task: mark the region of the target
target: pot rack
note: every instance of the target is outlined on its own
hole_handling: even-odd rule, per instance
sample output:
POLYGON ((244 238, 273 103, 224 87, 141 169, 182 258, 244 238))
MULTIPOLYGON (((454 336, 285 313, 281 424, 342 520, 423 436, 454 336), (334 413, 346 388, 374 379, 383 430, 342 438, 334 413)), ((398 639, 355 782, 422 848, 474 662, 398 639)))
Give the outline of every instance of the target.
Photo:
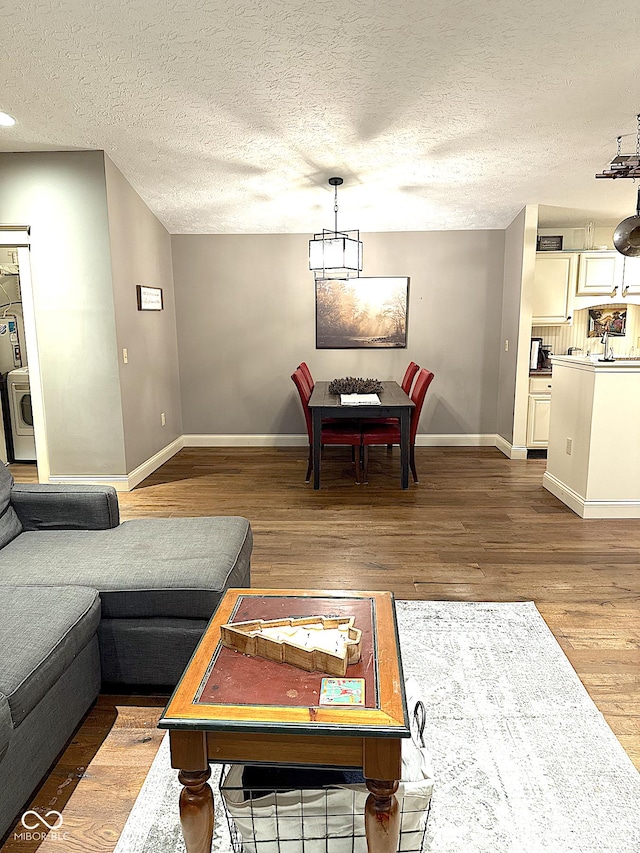
POLYGON ((594 176, 598 179, 615 179, 626 178, 633 179, 640 178, 640 114, 636 115, 637 125, 636 134, 625 134, 617 136, 617 152, 615 157, 611 161, 608 167, 594 176), (634 154, 622 154, 622 138, 636 135, 636 149, 634 154))
MULTIPOLYGON (((622 154, 622 144, 623 134, 617 137, 617 154, 610 163, 608 168, 599 173, 594 177, 599 178, 617 179, 621 178, 632 179, 640 178, 640 113, 636 117, 637 122, 636 133, 636 147, 635 154, 622 154)), ((639 186, 635 215, 628 217, 618 224, 613 235, 614 248, 625 257, 640 258, 640 188, 639 186)), ((633 134, 627 134, 623 136, 630 136, 633 134)))

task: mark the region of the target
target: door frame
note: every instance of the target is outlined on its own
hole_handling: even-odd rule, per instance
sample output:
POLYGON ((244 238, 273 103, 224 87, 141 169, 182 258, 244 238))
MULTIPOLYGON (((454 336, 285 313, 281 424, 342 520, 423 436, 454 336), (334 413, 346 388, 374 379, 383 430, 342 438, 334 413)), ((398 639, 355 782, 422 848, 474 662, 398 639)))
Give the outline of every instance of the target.
POLYGON ((49 483, 50 470, 45 411, 39 353, 35 305, 30 262, 30 226, 0 225, 0 247, 17 249, 27 361, 28 365, 34 426, 34 436, 36 448, 38 479, 40 483, 49 483))

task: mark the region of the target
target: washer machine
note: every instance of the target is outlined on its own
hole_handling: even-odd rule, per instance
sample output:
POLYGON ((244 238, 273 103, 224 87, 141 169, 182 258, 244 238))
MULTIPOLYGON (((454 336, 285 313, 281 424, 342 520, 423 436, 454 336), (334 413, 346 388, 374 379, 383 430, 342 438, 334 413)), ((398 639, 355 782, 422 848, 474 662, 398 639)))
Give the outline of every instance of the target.
POLYGON ((9 403, 11 430, 13 445, 13 454, 16 461, 36 461, 36 455, 31 397, 29 379, 29 367, 24 367, 10 371, 7 376, 7 388, 9 403))

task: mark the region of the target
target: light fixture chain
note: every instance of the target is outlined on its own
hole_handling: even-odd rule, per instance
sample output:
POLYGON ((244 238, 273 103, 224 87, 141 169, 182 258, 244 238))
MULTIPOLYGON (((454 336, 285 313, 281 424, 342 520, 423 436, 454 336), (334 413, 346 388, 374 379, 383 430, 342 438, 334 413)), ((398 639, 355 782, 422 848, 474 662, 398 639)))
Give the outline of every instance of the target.
POLYGON ((337 195, 338 189, 336 184, 334 187, 334 232, 337 236, 338 228, 337 230, 338 216, 338 206, 337 195))
POLYGON ((637 125, 636 146, 636 156, 640 158, 640 112, 637 116, 637 125))

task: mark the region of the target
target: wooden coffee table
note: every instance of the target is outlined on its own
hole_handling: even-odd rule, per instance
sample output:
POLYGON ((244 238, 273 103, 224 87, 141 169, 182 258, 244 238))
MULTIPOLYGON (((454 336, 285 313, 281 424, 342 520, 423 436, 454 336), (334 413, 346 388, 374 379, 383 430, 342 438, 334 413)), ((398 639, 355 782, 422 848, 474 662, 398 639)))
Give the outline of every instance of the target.
POLYGON ((180 798, 180 815, 187 853, 210 853, 213 830, 213 796, 208 782, 211 763, 225 763, 362 768, 370 794, 365 806, 365 828, 369 853, 395 853, 398 845, 400 817, 395 794, 401 774, 401 740, 410 736, 393 599, 390 592, 230 589, 223 597, 158 725, 170 731, 171 761, 183 786, 180 798), (243 655, 220 645, 220 626, 228 622, 311 615, 355 616, 355 625, 363 631, 361 661, 348 668, 347 677, 365 679, 364 706, 319 706, 321 672, 309 673, 288 665, 243 655))

